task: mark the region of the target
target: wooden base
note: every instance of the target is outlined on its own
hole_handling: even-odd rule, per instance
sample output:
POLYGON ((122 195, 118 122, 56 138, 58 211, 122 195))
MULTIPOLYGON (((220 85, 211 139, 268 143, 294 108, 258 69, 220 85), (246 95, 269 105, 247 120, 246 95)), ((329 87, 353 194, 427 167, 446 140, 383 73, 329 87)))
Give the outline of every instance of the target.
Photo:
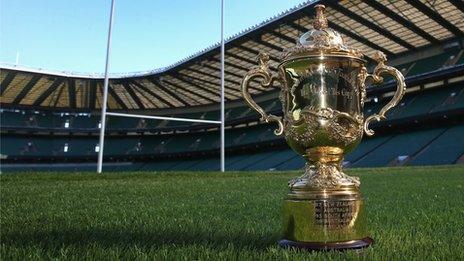
POLYGON ((312 251, 331 250, 338 250, 342 251, 343 250, 360 249, 365 248, 373 244, 373 238, 367 237, 360 240, 355 240, 340 242, 329 242, 325 243, 319 242, 300 242, 292 241, 284 239, 278 242, 279 246, 286 248, 292 248, 312 251))

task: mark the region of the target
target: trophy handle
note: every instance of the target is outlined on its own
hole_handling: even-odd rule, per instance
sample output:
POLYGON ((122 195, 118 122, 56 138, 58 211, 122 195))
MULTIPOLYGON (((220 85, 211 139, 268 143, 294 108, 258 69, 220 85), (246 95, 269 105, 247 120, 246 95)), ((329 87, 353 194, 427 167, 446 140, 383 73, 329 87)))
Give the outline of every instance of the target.
POLYGON ((406 87, 403 74, 395 68, 390 66, 384 65, 387 60, 385 54, 379 51, 377 51, 374 56, 374 58, 378 63, 374 70, 373 74, 364 74, 363 86, 365 81, 368 77, 372 77, 374 84, 379 84, 383 82, 383 78, 379 75, 384 74, 388 74, 392 76, 396 79, 397 83, 397 88, 395 93, 392 99, 380 110, 378 114, 374 114, 366 118, 364 125, 364 131, 368 136, 372 136, 375 132, 371 129, 369 129, 369 123, 373 120, 379 121, 386 119, 385 115, 388 110, 397 105, 402 98, 405 92, 406 87))
POLYGON ((252 69, 246 73, 241 85, 242 93, 244 98, 248 105, 257 111, 261 116, 260 120, 264 120, 266 122, 278 122, 278 128, 274 132, 275 135, 282 135, 283 131, 283 124, 282 120, 278 117, 274 115, 270 114, 268 115, 252 98, 248 90, 249 86, 249 82, 256 78, 262 78, 260 84, 261 86, 266 87, 270 86, 278 77, 272 75, 269 69, 269 55, 264 53, 260 53, 258 57, 260 65, 252 69))

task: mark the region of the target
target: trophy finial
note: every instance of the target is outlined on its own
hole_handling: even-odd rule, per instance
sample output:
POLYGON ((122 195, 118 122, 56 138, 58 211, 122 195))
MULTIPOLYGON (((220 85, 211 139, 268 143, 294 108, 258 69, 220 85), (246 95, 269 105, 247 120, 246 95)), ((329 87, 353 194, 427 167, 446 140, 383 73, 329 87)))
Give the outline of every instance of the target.
POLYGON ((329 28, 329 22, 325 14, 326 8, 324 5, 319 4, 314 6, 315 13, 312 22, 313 28, 299 37, 295 46, 286 49, 281 56, 281 60, 290 60, 294 58, 298 58, 310 56, 319 56, 322 54, 327 55, 334 54, 338 56, 342 55, 360 58, 362 59, 363 53, 356 49, 346 45, 344 40, 341 34, 333 29, 329 28))
POLYGON ((324 14, 325 8, 325 6, 320 4, 315 6, 316 12, 316 17, 313 23, 314 28, 318 30, 328 28, 328 21, 324 14))

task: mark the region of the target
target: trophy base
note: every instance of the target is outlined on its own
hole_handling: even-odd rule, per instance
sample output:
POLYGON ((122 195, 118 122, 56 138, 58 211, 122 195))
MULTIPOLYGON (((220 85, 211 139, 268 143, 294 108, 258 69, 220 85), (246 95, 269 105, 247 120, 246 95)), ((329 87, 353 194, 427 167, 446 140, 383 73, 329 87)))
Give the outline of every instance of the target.
POLYGON ((349 186, 332 189, 326 189, 322 190, 318 189, 301 191, 291 191, 288 195, 284 202, 283 215, 284 222, 283 231, 283 238, 278 244, 283 247, 291 247, 311 250, 352 249, 358 249, 366 247, 372 244, 373 240, 368 236, 367 225, 367 220, 364 210, 364 201, 358 188, 354 186, 349 186))
POLYGON ((340 250, 338 251, 349 250, 356 250, 365 248, 373 244, 374 240, 369 237, 358 240, 354 240, 341 242, 329 242, 325 243, 317 242, 298 242, 284 239, 278 242, 279 246, 286 248, 292 248, 311 251, 340 250))

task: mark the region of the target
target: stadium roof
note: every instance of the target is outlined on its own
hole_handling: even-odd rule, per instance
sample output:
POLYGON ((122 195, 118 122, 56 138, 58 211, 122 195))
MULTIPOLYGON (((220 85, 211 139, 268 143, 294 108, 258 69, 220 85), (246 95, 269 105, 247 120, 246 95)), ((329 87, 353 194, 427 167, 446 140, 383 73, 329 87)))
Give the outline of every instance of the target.
MULTIPOLYGON (((268 52, 274 64, 271 68, 274 72, 279 59, 279 53, 285 48, 293 46, 297 37, 312 28, 313 6, 318 3, 326 4, 330 27, 340 32, 348 44, 365 52, 368 61, 376 49, 382 51, 392 58, 432 45, 438 45, 453 38, 460 39, 464 38, 464 3, 460 0, 407 0, 401 1, 379 0, 364 0, 334 1, 309 1, 232 37, 226 41, 225 78, 225 93, 226 101, 241 99, 240 84, 243 74, 256 64, 256 57, 260 51, 268 52)), ((108 106, 109 110, 142 110, 206 105, 220 102, 220 46, 218 44, 168 67, 148 72, 120 75, 111 78, 109 91, 108 106)), ((63 72, 55 72, 2 65, 0 76, 1 106, 80 110, 92 110, 99 109, 101 104, 103 80, 101 75, 81 75, 63 72)), ((254 81, 250 91, 254 94, 259 94, 274 90, 272 88, 264 89, 254 81)))

